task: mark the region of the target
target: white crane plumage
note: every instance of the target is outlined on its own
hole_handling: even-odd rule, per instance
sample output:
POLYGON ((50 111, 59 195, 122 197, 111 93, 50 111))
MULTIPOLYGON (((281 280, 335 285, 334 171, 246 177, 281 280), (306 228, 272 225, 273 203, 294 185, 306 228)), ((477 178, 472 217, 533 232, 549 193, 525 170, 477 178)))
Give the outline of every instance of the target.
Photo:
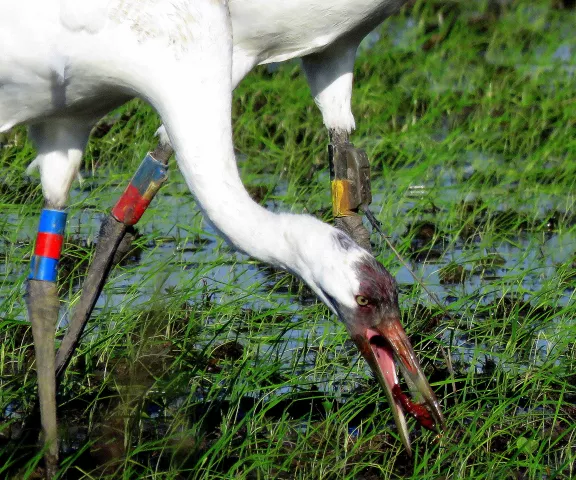
POLYGON ((290 271, 301 277, 343 322, 385 388, 405 446, 410 448, 403 409, 414 413, 420 410, 394 389, 398 382, 392 358, 396 359, 403 373, 421 394, 437 426, 443 422, 441 411, 399 322, 399 313, 394 280, 376 260, 341 232, 309 216, 269 212, 251 200, 240 180, 234 154, 231 125, 231 91, 256 64, 279 61, 301 56, 313 94, 329 130, 349 132, 355 125, 350 106, 354 55, 363 36, 403 4, 403 0, 124 0, 0 0, 0 133, 18 124, 27 123, 38 152, 36 157, 47 207, 62 210, 66 205, 71 184, 76 175, 91 128, 102 115, 135 95, 149 102, 160 115, 186 181, 206 216, 232 245, 254 257, 290 271))

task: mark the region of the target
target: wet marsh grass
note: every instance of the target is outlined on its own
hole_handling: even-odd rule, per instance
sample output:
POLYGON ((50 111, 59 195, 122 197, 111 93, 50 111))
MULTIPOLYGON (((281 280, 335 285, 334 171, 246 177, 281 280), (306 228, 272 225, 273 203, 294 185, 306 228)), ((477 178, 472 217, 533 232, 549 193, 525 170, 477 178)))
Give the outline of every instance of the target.
MULTIPOLYGON (((576 87, 575 11, 556 1, 494 2, 416 2, 380 27, 381 38, 358 57, 353 105, 357 126, 353 141, 368 152, 373 171, 374 210, 396 248, 444 305, 442 311, 374 234, 372 238, 380 259, 398 278, 405 325, 443 407, 449 428, 443 438, 413 429, 414 457, 411 461, 400 446, 386 401, 344 331, 297 281, 231 251, 205 223, 176 168, 140 226, 140 256, 117 266, 61 389, 60 404, 63 443, 62 478, 345 478, 362 479, 397 478, 572 478, 576 467, 576 308, 573 300, 576 283, 575 143, 576 87)), ((312 213, 330 221, 325 131, 296 62, 272 72, 261 66, 234 92, 235 141, 243 180, 268 208, 312 213)), ((24 284, 42 197, 36 179, 23 175, 34 152, 21 127, 1 137, 0 162, 6 174, 0 185, 0 477, 15 475, 32 478, 41 456, 19 444, 19 428, 35 396, 34 360, 30 330, 25 320, 24 284)), ((140 101, 132 101, 100 122, 89 145, 84 167, 84 184, 75 186, 70 202, 67 255, 71 258, 61 290, 63 316, 77 299, 83 264, 90 258, 100 219, 115 201, 152 142, 159 120, 140 101)))

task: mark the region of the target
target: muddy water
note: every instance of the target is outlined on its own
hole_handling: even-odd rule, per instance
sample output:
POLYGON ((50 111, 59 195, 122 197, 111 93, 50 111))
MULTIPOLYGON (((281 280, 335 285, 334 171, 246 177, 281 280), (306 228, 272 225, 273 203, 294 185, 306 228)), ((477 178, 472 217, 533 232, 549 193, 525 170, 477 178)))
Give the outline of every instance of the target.
MULTIPOLYGON (((418 238, 418 229, 435 228, 442 223, 442 212, 422 218, 411 218, 410 213, 415 204, 409 197, 426 196, 434 203, 449 210, 454 204, 478 201, 474 192, 462 193, 463 183, 483 165, 502 162, 496 158, 488 158, 481 152, 461 152, 462 164, 452 168, 439 167, 433 172, 434 182, 411 185, 398 212, 406 221, 389 234, 397 244, 408 236, 415 235, 411 246, 415 253, 410 262, 411 267, 446 307, 458 303, 458 309, 469 308, 468 314, 479 311, 479 306, 490 306, 505 294, 513 294, 521 302, 531 302, 530 292, 537 292, 558 273, 558 269, 573 262, 576 250, 576 237, 567 227, 575 221, 568 216, 575 199, 569 200, 571 192, 556 196, 506 195, 512 185, 501 185, 501 190, 494 190, 492 199, 483 198, 488 207, 497 202, 497 208, 507 220, 502 228, 512 225, 527 210, 530 221, 493 243, 475 232, 432 232, 431 239, 418 238), (461 269, 460 276, 446 275, 444 269, 455 264, 461 269), (561 224, 543 228, 547 218, 561 218, 561 224), (512 291, 504 291, 502 281, 509 277, 512 291), (469 305, 459 303, 464 297, 469 305)), ((186 284, 202 284, 204 291, 210 291, 214 301, 225 301, 221 286, 234 284, 233 295, 246 297, 244 308, 255 311, 283 306, 284 311, 292 312, 295 326, 301 321, 299 305, 315 301, 308 295, 293 296, 283 288, 269 292, 275 281, 268 270, 226 247, 207 223, 203 221, 193 199, 179 176, 172 174, 173 180, 165 187, 139 228, 149 240, 135 270, 113 275, 106 290, 97 303, 96 314, 103 309, 132 308, 147 302, 160 292, 186 284)), ((484 52, 487 62, 535 73, 560 65, 557 74, 573 75, 576 60, 572 25, 557 19, 558 25, 553 26, 559 37, 554 45, 544 44, 520 51, 512 44, 484 52)), ((112 186, 106 174, 99 178, 88 178, 83 187, 72 190, 71 204, 92 203, 96 208, 85 208, 69 218, 68 233, 89 244, 96 240, 103 205, 113 205, 127 179, 120 179, 112 186)), ((384 28, 370 34, 363 42, 361 50, 371 49, 383 34, 390 38, 393 51, 412 51, 423 47, 418 41, 423 26, 410 15, 395 17, 386 22, 384 28)), ((21 214, 12 212, 4 218, 2 228, 18 231, 18 243, 9 247, 27 257, 36 229, 37 218, 28 212, 21 214)), ((14 297, 14 285, 22 282, 28 272, 27 260, 14 265, 0 262, 0 273, 5 279, 0 285, 0 301, 14 297)), ((475 89, 474 72, 451 79, 448 61, 443 72, 430 79, 430 89, 465 91, 475 89)), ((397 188, 375 174, 373 210, 377 212, 379 203, 388 201, 381 193, 397 188)), ((284 335, 288 352, 299 348, 311 332, 295 328, 284 335)), ((538 23, 544 14, 543 6, 527 6, 520 12, 527 25, 538 23)), ((415 280, 405 267, 399 267, 395 274, 401 290, 409 291, 415 280)), ((258 183, 267 187, 276 199, 282 197, 287 187, 263 176, 258 183)), ((556 306, 560 308, 570 302, 573 294, 573 285, 567 284, 557 297, 556 306)), ((471 3, 466 13, 470 20, 482 16, 483 2, 471 3)), ((484 223, 499 221, 497 217, 485 218, 480 217, 470 223, 480 232, 484 223)), ((14 319, 25 320, 25 308, 19 303, 12 313, 14 319)), ((266 205, 272 209, 290 210, 290 206, 276 200, 266 205)), ((380 139, 363 138, 358 141, 359 146, 367 147, 380 139)), ((68 309, 64 303, 61 314, 61 326, 66 326, 68 309)), ((437 132, 437 141, 446 138, 448 128, 437 132)), ((328 318, 321 329, 335 328, 328 318)), ((450 332, 458 347, 461 335, 450 332)), ((407 309, 414 300, 400 298, 407 309)), ((200 301, 201 292, 197 298, 190 298, 191 302, 200 301)), ((386 248, 373 236, 379 248, 386 248)))
MULTIPOLYGON (((503 160, 489 157, 480 152, 461 152, 461 164, 451 167, 438 167, 431 176, 406 188, 396 214, 405 220, 388 233, 397 245, 409 244, 406 257, 410 266, 454 317, 452 321, 441 322, 429 332, 444 343, 459 371, 483 372, 489 365, 498 364, 504 369, 520 370, 545 361, 562 333, 561 308, 573 302, 576 272, 559 286, 553 282, 563 272, 576 270, 576 238, 572 213, 575 201, 572 192, 561 192, 557 195, 514 191, 515 185, 500 185, 481 196, 465 187, 466 179, 477 173, 482 165, 499 165, 503 160), (531 356, 502 361, 500 354, 504 347, 476 339, 469 329, 483 323, 497 322, 509 318, 526 318, 533 333, 531 356), (462 214, 456 229, 443 229, 445 215, 457 205, 480 213, 462 214), (537 294, 547 288, 556 290, 549 310, 539 310, 537 294), (438 209, 422 214, 413 212, 423 197, 438 209), (452 264, 460 268, 457 275, 445 273, 452 264), (468 229, 460 228, 466 221, 472 226, 468 229), (493 238, 486 237, 484 226, 493 238)), ((342 329, 329 317, 317 320, 310 326, 304 310, 314 299, 298 288, 274 288, 278 276, 245 256, 227 248, 203 218, 178 174, 173 175, 139 226, 145 240, 142 255, 126 269, 114 273, 96 308, 96 313, 143 308, 153 299, 183 285, 192 285, 190 303, 202 303, 206 290, 215 304, 242 298, 245 312, 281 311, 283 322, 274 335, 275 325, 269 326, 266 340, 260 339, 259 358, 284 362, 288 371, 334 397, 334 391, 343 400, 358 387, 359 380, 370 376, 367 366, 351 374, 348 363, 337 370, 307 378, 307 371, 316 364, 320 350, 310 348, 310 339, 333 336, 341 340, 342 329)), ((95 242, 104 206, 114 204, 127 180, 118 178, 117 184, 110 184, 108 175, 87 179, 83 187, 73 189, 72 205, 91 203, 95 208, 74 209, 69 219, 68 233, 89 244, 95 242)), ((10 265, 0 261, 0 303, 15 298, 15 306, 11 316, 18 320, 26 320, 23 300, 15 292, 27 274, 28 261, 10 265)), ((2 219, 2 229, 18 231, 17 244, 0 246, 29 256, 38 218, 26 211, 10 213, 2 219)), ((401 294, 402 306, 409 322, 420 304, 433 304, 424 291, 417 298, 410 294, 416 283, 410 272, 384 252, 383 257, 394 267, 401 294)), ((500 56, 488 51, 487 61, 535 73, 550 66, 540 59, 548 54, 545 45, 519 59, 507 52, 500 56)), ((390 21, 386 30, 398 50, 413 49, 418 27, 417 22, 407 18, 390 21)), ((436 91, 452 90, 467 91, 475 89, 474 72, 452 80, 448 74, 431 80, 431 88, 436 91)), ((183 390, 166 401, 162 409, 152 402, 146 407, 151 419, 170 416, 180 408, 189 393, 183 390)), ((565 43, 555 48, 552 57, 566 75, 574 75, 574 46, 566 36, 565 43)), ((373 211, 388 201, 383 192, 397 191, 397 187, 375 172, 373 211)), ((286 186, 263 176, 257 184, 267 186, 275 199, 284 197, 286 186)), ((246 345, 250 343, 252 334, 237 327, 228 339, 246 345)), ((200 350, 212 342, 214 329, 207 329, 207 334, 200 333, 196 347, 200 350)), ((353 347, 343 343, 331 354, 349 360, 353 347)), ((266 204, 276 210, 291 210, 290 206, 276 200, 266 204)), ((12 403, 3 414, 8 419, 20 415, 12 403)), ((61 326, 66 326, 68 309, 64 298, 61 326)), ((379 139, 363 138, 357 145, 368 147, 379 139)), ((364 44, 369 49, 379 34, 374 34, 364 44)), ((386 247, 373 236, 379 251, 387 252, 386 247)), ((437 131, 436 139, 444 139, 448 129, 437 131)), ((258 394, 247 389, 247 400, 258 394)), ((308 399, 303 408, 304 415, 310 410, 308 399)), ((253 406, 248 400, 239 413, 253 406)), ((287 386, 276 393, 296 390, 287 386)), ((222 319, 207 319, 216 326, 222 319)), ((198 400, 204 400, 203 392, 198 391, 198 400)), ((99 335, 97 326, 90 335, 99 335)))
MULTIPOLYGON (((557 275, 557 270, 573 263, 576 250, 576 236, 565 225, 549 224, 559 217, 564 223, 573 222, 566 211, 567 198, 560 196, 540 196, 530 199, 532 206, 528 209, 538 217, 522 223, 526 200, 520 195, 510 195, 500 202, 497 210, 487 214, 472 191, 462 194, 451 169, 436 172, 435 180, 428 184, 417 184, 406 190, 398 215, 405 219, 390 235, 395 243, 400 244, 410 237, 412 253, 407 258, 412 269, 447 308, 456 303, 460 312, 481 317, 488 308, 507 294, 530 306, 530 292, 538 292, 546 282, 557 275), (464 219, 473 226, 470 231, 446 232, 439 231, 445 209, 454 208, 455 204, 471 205, 480 212, 464 219), (419 217, 411 216, 417 197, 431 196, 439 211, 419 217), (501 228, 516 228, 504 235, 496 230, 497 240, 491 241, 482 234, 482 227, 498 221, 504 222, 501 228), (447 275, 444 270, 451 265, 459 266, 459 276, 447 275)), ((172 179, 164 188, 138 227, 146 240, 143 252, 130 269, 114 273, 106 290, 97 303, 96 311, 135 308, 150 301, 156 294, 186 285, 203 285, 191 302, 201 302, 202 292, 209 291, 213 302, 226 302, 228 297, 243 297, 245 311, 264 311, 280 307, 285 314, 290 314, 294 328, 284 333, 285 348, 281 349, 288 360, 296 350, 303 347, 312 333, 302 326, 301 306, 316 301, 305 289, 293 295, 288 288, 272 288, 283 274, 273 274, 270 270, 227 247, 204 220, 180 176, 173 171, 172 179)), ((121 190, 120 181, 112 186, 105 177, 89 179, 72 193, 72 205, 95 202, 94 190, 100 205, 112 205, 121 190)), ((68 233, 89 243, 96 241, 102 213, 89 208, 74 212, 69 218, 68 233)), ((7 223, 18 227, 18 239, 24 253, 35 231, 37 219, 32 215, 10 214, 7 223)), ((0 287, 0 301, 14 291, 14 283, 20 283, 27 273, 27 261, 14 265, 0 265, 7 278, 0 287)), ((472 363, 466 335, 456 330, 442 334, 450 336, 454 354, 474 369, 482 367, 472 363)), ((260 184, 266 186, 276 200, 268 203, 267 208, 289 210, 290 206, 277 201, 285 190, 285 185, 274 184, 274 179, 262 177, 260 184)), ((387 201, 383 193, 395 187, 375 175, 373 211, 378 211, 378 205, 387 201)), ((405 267, 400 266, 395 273, 401 291, 409 291, 415 280, 405 267)), ((567 284, 565 290, 557 296, 556 307, 560 309, 571 301, 574 285, 567 284)), ((476 157, 466 153, 462 170, 473 173, 476 157)), ((315 328, 322 330, 340 329, 330 318, 315 328)), ((68 308, 65 302, 62 308, 62 328, 67 324, 68 308)), ((388 255, 386 246, 373 234, 378 249, 388 255)), ((404 308, 408 309, 415 300, 401 296, 404 308)), ((14 317, 25 321, 25 311, 21 307, 14 317)), ((539 338, 539 349, 545 348, 547 340, 539 338)), ((426 293, 418 301, 427 302, 426 293)))
MULTIPOLYGON (((454 317, 448 321, 444 315, 426 331, 444 344, 458 373, 491 371, 497 366, 505 371, 520 372, 545 361, 562 333, 561 308, 574 300, 576 235, 568 212, 569 196, 539 196, 530 200, 535 207, 527 208, 522 195, 511 196, 488 214, 478 202, 491 200, 460 189, 450 170, 436 172, 435 180, 411 185, 401 197, 397 216, 404 219, 389 234, 396 245, 410 244, 405 257, 410 266, 454 317), (528 318, 526 329, 533 330, 530 355, 502 355, 505 348, 471 332, 476 326, 528 318), (556 294, 552 309, 538 307, 536 295, 568 265, 574 272, 572 279, 556 294), (474 227, 469 230, 442 231, 445 215, 463 202, 474 206, 467 218, 474 227), (434 199, 436 208, 422 214, 414 208, 423 195, 434 199), (450 264, 461 268, 457 275, 443 273, 450 264), (522 223, 526 209, 535 217, 531 222, 522 223), (487 238, 482 233, 485 226, 497 238, 487 238), (496 221, 503 223, 500 229, 491 228, 496 221)), ((139 225, 144 241, 142 254, 123 269, 116 269, 95 310, 110 315, 126 309, 147 310, 157 297, 169 295, 170 289, 192 284, 189 304, 202 304, 208 291, 211 303, 224 303, 240 298, 250 326, 224 318, 207 318, 193 348, 210 352, 227 341, 233 352, 210 356, 207 364, 208 372, 220 370, 220 359, 242 357, 242 349, 258 342, 258 353, 249 359, 255 363, 282 364, 277 373, 293 380, 264 394, 282 399, 266 413, 268 418, 302 418, 302 433, 312 421, 324 419, 325 408, 336 408, 352 399, 371 374, 362 360, 351 370, 350 366, 359 360, 354 346, 343 340, 342 328, 331 317, 308 319, 305 308, 316 300, 295 282, 275 287, 281 275, 226 247, 203 218, 180 176, 174 174, 139 225), (322 371, 316 365, 328 354, 330 367, 322 371), (316 339, 328 342, 335 339, 327 354, 316 339), (262 328, 254 327, 253 314, 262 315, 262 328), (214 331, 221 331, 215 342, 214 331)), ((235 390, 242 389, 243 396, 237 405, 229 402, 224 384, 221 397, 214 399, 210 383, 200 385, 193 394, 194 408, 190 408, 189 380, 166 391, 151 378, 127 376, 120 367, 112 368, 117 392, 110 392, 112 398, 123 398, 108 415, 108 420, 90 432, 85 420, 85 406, 76 409, 70 401, 61 410, 63 431, 67 432, 61 446, 62 455, 72 455, 97 436, 119 451, 91 449, 88 466, 123 458, 125 437, 117 435, 118 424, 146 392, 139 429, 149 438, 162 438, 184 408, 209 431, 233 410, 238 421, 264 404, 259 383, 249 376, 249 365, 235 381, 235 390)), ((414 296, 415 279, 390 254, 374 234, 375 247, 395 270, 406 320, 422 325, 421 305, 434 305, 425 292, 414 296)), ((121 189, 104 178, 88 178, 85 186, 74 190, 72 204, 98 202, 105 206, 113 204, 121 189)), ((90 243, 96 240, 102 214, 91 208, 73 212, 69 219, 69 233, 90 243)), ((21 252, 29 250, 38 219, 28 213, 24 215, 11 214, 10 221, 17 226, 21 252)), ((0 303, 27 274, 27 261, 10 266, 10 272, 0 288, 0 303)), ((350 435, 355 436, 364 418, 379 406, 375 403, 368 405, 349 422, 350 435)), ((23 416, 18 403, 9 403, 3 413, 4 420, 18 426, 23 416)), ((374 175, 373 192, 394 191, 384 176, 374 175)), ((275 185, 273 179, 260 179, 278 199, 285 195, 285 185, 275 185)), ((373 211, 388 200, 382 193, 374 194, 373 211)), ((149 359, 166 357, 166 366, 171 364, 170 353, 149 352, 149 359)), ((474 160, 463 154, 464 170, 474 171, 474 160)), ((291 209, 277 200, 266 206, 278 210, 291 209)), ((62 307, 62 327, 67 323, 67 304, 62 307)), ((25 320, 23 302, 16 318, 25 320)), ((89 335, 99 336, 97 325, 89 335)), ((441 369, 446 367, 440 360, 436 366, 441 369)))

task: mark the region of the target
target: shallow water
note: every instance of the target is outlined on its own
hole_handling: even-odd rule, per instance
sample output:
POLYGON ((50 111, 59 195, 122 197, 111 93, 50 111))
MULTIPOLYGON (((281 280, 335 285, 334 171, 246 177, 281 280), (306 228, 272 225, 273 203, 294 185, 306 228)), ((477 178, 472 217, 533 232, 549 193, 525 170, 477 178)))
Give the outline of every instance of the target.
MULTIPOLYGON (((405 324, 428 372, 435 366, 434 389, 447 393, 441 402, 451 402, 445 362, 437 353, 439 344, 449 353, 457 377, 481 381, 491 377, 496 367, 521 385, 532 369, 550 362, 559 365, 558 345, 566 347, 565 333, 573 321, 565 311, 573 303, 576 284, 576 196, 573 189, 525 188, 524 166, 537 164, 537 160, 485 152, 475 144, 470 150, 452 150, 445 162, 430 157, 438 152, 426 149, 426 141, 438 145, 449 142, 459 121, 445 112, 425 138, 418 138, 418 129, 401 147, 414 164, 393 165, 391 174, 377 165, 373 172, 373 210, 384 224, 393 226, 386 231, 408 264, 449 313, 444 313, 374 233, 375 251, 397 278, 405 324), (460 266, 461 279, 446 273, 446 266, 460 266), (417 159, 429 167, 420 168, 417 159)), ((206 411, 216 403, 216 419, 230 407, 240 419, 259 401, 282 397, 291 399, 273 414, 279 419, 288 408, 293 418, 304 418, 324 401, 346 403, 371 382, 372 375, 343 330, 327 310, 313 309, 316 300, 296 282, 228 248, 203 218, 180 175, 174 171, 139 226, 143 253, 129 264, 116 269, 97 305, 89 336, 96 340, 111 318, 122 318, 122 312, 146 312, 169 297, 171 291, 187 291, 190 306, 237 304, 238 318, 199 313, 202 329, 189 348, 210 356, 224 341, 252 348, 233 388, 243 396, 238 406, 232 406, 229 386, 218 377, 216 386, 204 378, 191 397, 188 379, 165 391, 163 382, 153 386, 145 398, 143 426, 160 436, 192 396, 206 411), (268 390, 250 375, 262 363, 283 376, 268 390), (292 404, 302 391, 306 396, 296 409, 292 404)), ((493 38, 479 57, 493 68, 511 69, 528 82, 553 71, 555 76, 540 89, 554 94, 574 78, 576 44, 573 39, 573 26, 559 19, 544 27, 559 37, 555 44, 539 41, 525 48, 493 38)), ((0 261, 0 300, 5 318, 27 321, 22 293, 38 217, 27 208, 12 207, 0 217, 0 259, 10 252, 11 263, 0 261)), ((129 176, 100 171, 97 177, 86 176, 85 184, 73 188, 67 234, 87 244, 95 243, 103 212, 117 200, 129 176)), ((450 56, 439 67, 421 71, 429 91, 438 96, 454 91, 464 96, 477 91, 492 95, 475 61, 463 69, 450 56)), ((409 14, 390 20, 382 30, 367 37, 360 50, 376 48, 383 35, 389 35, 393 52, 409 55, 421 49, 422 24, 409 14)), ((289 191, 287 182, 269 174, 254 175, 249 181, 268 190, 266 208, 293 212, 296 207, 284 201, 289 191)), ((356 145, 376 152, 384 141, 382 133, 353 136, 356 145)), ((62 447, 67 452, 75 452, 87 440, 83 421, 62 447)), ((518 416, 542 410, 543 416, 554 417, 556 406, 527 405, 509 413, 518 416)), ((409 70, 398 76, 398 90, 419 96, 409 70)), ((519 12, 529 29, 541 21, 537 5, 519 12)), ((8 403, 2 421, 21 418, 21 404, 8 403)), ((306 203, 311 212, 327 208, 328 192, 306 203)), ((553 172, 557 164, 574 160, 544 156, 548 164, 537 167, 553 172)), ((63 299, 60 327, 67 326, 70 296, 63 299)), ((314 181, 328 189, 327 169, 314 173, 314 181)), ((416 125, 420 118, 402 113, 398 121, 409 126, 416 125)), ((357 435, 362 415, 349 426, 351 436, 357 435)), ((215 361, 214 370, 230 368, 215 361)), ((238 155, 240 166, 248 156, 238 155)), ((303 423, 299 431, 305 432, 309 424, 303 423)), ((490 402, 479 407, 490 411, 490 402)))
MULTIPOLYGON (((221 303, 239 296, 244 297, 243 308, 254 312, 280 308, 295 326, 302 323, 301 308, 315 299, 309 295, 294 295, 284 288, 273 288, 278 280, 268 269, 226 246, 202 216, 179 174, 173 174, 172 179, 163 189, 138 227, 147 241, 137 267, 114 272, 96 307, 95 316, 104 309, 108 312, 145 305, 157 295, 183 285, 197 285, 197 296, 188 300, 193 303, 202 301, 202 292, 209 291, 212 302, 221 303)), ((411 268, 443 305, 457 304, 463 323, 474 323, 474 312, 482 312, 505 295, 518 295, 526 302, 530 302, 531 292, 539 292, 545 282, 555 277, 559 268, 571 262, 576 251, 576 233, 568 229, 547 231, 529 226, 493 241, 478 235, 467 238, 442 231, 430 245, 417 245, 427 253, 409 262, 411 268), (452 283, 441 280, 443 266, 455 263, 462 266, 465 274, 464 280, 452 283), (479 267, 481 260, 491 256, 498 259, 497 266, 479 267)), ((442 219, 442 209, 475 199, 474 192, 462 192, 454 167, 438 168, 432 180, 409 186, 397 212, 405 220, 390 234, 393 242, 400 243, 413 224, 421 219, 413 217, 413 195, 431 197, 440 210, 427 216, 426 221, 434 224, 442 219)), ((513 216, 519 215, 525 210, 540 218, 534 226, 561 212, 572 202, 566 196, 538 194, 530 197, 530 206, 518 195, 498 199, 498 210, 513 216)), ((121 181, 110 184, 106 174, 99 178, 87 178, 83 186, 73 189, 72 205, 92 201, 91 192, 98 191, 98 199, 102 205, 113 204, 121 189, 121 181)), ((298 328, 288 329, 283 336, 282 357, 290 364, 295 352, 306 345, 310 337, 318 337, 341 329, 330 317, 313 332, 298 328)), ((102 213, 89 209, 69 216, 68 233, 89 243, 96 241, 102 213)), ((482 369, 482 362, 474 359, 474 350, 465 339, 466 334, 457 330, 445 330, 442 336, 457 361, 476 369, 482 369)), ((17 228, 21 251, 26 252, 34 235, 37 220, 34 216, 11 213, 5 219, 4 228, 17 228)), ((0 302, 5 301, 14 288, 27 274, 27 261, 13 265, 0 265, 6 278, 0 287, 0 302)), ((268 187, 276 200, 265 206, 278 210, 291 210, 279 200, 286 189, 286 185, 264 176, 259 183, 268 187)), ((395 187, 376 175, 373 184, 374 197, 372 209, 378 213, 378 205, 387 201, 385 192, 395 187)), ((466 152, 457 170, 473 176, 483 155, 466 152)), ((394 274, 402 291, 416 284, 412 275, 404 266, 398 266, 394 274)), ((559 308, 572 301, 573 285, 556 295, 555 305, 559 308)), ((534 351, 546 351, 549 335, 535 339, 534 351)), ((65 328, 68 318, 68 305, 63 303, 60 326, 65 328)), ((373 234, 379 252, 390 255, 386 246, 373 234)), ((24 308, 15 311, 14 319, 26 320, 24 308)), ((406 309, 414 301, 400 296, 400 301, 406 309)), ((307 364, 305 355, 300 366, 305 371, 307 364)), ((317 379, 323 388, 331 382, 317 379)), ((235 340, 250 341, 241 334, 235 340)), ((279 350, 276 342, 269 349, 279 350)), ((355 388, 352 382, 347 389, 355 388)), ((424 292, 422 300, 429 296, 424 292)))

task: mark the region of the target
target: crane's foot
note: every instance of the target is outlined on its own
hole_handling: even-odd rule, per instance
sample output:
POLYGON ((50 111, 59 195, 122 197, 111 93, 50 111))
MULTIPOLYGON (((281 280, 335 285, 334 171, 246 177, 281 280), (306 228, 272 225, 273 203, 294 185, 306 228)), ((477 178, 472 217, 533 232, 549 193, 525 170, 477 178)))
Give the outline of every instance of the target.
POLYGON ((332 200, 335 226, 345 232, 362 247, 371 252, 370 235, 363 223, 360 211, 361 207, 367 207, 371 202, 370 166, 366 153, 349 142, 348 133, 332 130, 330 134, 331 142, 329 146, 329 156, 332 190, 332 200))
POLYGON ((60 210, 44 209, 41 214, 35 249, 31 264, 31 273, 28 281, 26 298, 29 319, 31 323, 35 350, 38 381, 38 393, 41 417, 43 449, 46 468, 46 478, 50 479, 56 475, 58 466, 58 440, 56 406, 55 349, 55 332, 59 314, 59 301, 56 284, 57 276, 57 267, 63 242, 63 237, 66 221, 66 213, 60 210))

